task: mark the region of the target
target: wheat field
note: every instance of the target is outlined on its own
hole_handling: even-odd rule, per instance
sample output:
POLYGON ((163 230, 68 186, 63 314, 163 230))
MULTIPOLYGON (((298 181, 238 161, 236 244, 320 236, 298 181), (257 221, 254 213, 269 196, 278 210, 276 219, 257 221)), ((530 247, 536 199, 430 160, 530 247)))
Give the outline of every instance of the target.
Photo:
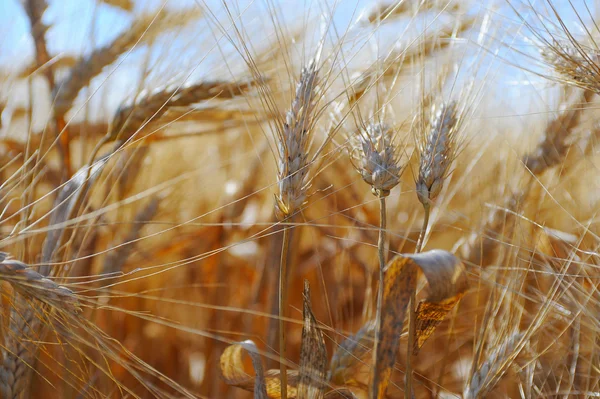
POLYGON ((337 0, 148 0, 0 0, 0 396, 4 398, 445 398, 591 398, 600 396, 600 128, 597 96, 600 92, 600 10, 593 0, 411 0, 389 1, 337 0))

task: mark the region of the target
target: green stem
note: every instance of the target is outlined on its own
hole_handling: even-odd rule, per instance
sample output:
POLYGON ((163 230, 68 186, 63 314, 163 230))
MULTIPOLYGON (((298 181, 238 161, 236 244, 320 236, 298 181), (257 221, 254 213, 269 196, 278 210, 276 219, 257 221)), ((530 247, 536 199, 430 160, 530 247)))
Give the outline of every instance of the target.
MULTIPOLYGON (((411 358, 415 341, 416 317, 416 288, 411 293, 409 308, 409 324, 407 353, 405 383, 405 399, 410 399, 414 397, 412 384, 413 380, 412 365, 411 358)), ((415 253, 421 252, 429 221, 430 211, 430 205, 427 203, 424 207, 424 219, 415 251, 415 253)))
POLYGON ((289 226, 285 226, 283 232, 283 238, 281 256, 279 274, 279 288, 278 292, 279 308, 279 346, 280 368, 281 398, 283 399, 287 399, 287 373, 285 361, 286 355, 285 329, 284 322, 285 310, 287 299, 286 291, 287 271, 287 263, 290 237, 289 230, 289 226))

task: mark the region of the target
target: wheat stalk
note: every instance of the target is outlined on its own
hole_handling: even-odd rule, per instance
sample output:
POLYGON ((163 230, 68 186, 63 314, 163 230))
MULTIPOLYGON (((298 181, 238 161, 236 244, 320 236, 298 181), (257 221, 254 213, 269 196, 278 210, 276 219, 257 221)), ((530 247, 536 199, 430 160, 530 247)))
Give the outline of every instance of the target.
MULTIPOLYGON (((282 129, 278 131, 277 141, 278 155, 278 191, 275 197, 275 209, 277 217, 281 220, 288 222, 293 218, 295 213, 301 209, 306 199, 309 182, 307 178, 309 170, 308 155, 315 118, 314 113, 318 91, 318 72, 316 60, 312 60, 302 71, 290 109, 287 113, 282 129)), ((282 395, 283 399, 287 399, 287 375, 285 361, 286 348, 284 319, 287 300, 286 291, 288 272, 287 267, 290 238, 289 226, 285 226, 283 232, 283 238, 279 274, 278 300, 279 304, 279 327, 280 371, 282 395)))
MULTIPOLYGON (((384 271, 386 263, 386 236, 387 216, 385 199, 393 188, 399 184, 402 170, 400 163, 400 145, 396 142, 393 130, 383 123, 371 123, 364 129, 359 130, 359 132, 349 139, 353 164, 365 183, 371 186, 371 193, 379 199, 380 220, 378 240, 379 282, 377 301, 375 336, 379 337, 380 324, 384 291, 384 271)), ((376 363, 378 340, 375 340, 375 347, 373 353, 373 363, 376 363)))
MULTIPOLYGON (((432 106, 430 116, 429 129, 423 129, 417 133, 417 145, 419 156, 419 171, 416 183, 416 190, 417 196, 424 209, 424 218, 415 251, 417 253, 421 252, 429 223, 430 211, 432 202, 439 194, 448 175, 450 167, 456 156, 459 146, 459 130, 462 117, 458 110, 456 101, 432 106)), ((412 370, 411 353, 415 346, 416 312, 416 291, 412 290, 409 308, 409 327, 405 391, 405 398, 409 399, 414 395, 412 389, 412 370)))

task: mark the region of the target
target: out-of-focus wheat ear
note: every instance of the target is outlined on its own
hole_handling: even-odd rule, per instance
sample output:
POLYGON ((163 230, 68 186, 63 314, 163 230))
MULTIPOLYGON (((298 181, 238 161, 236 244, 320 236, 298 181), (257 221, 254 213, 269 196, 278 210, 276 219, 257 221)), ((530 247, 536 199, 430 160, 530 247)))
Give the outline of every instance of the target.
POLYGON ((148 42, 167 30, 182 26, 200 17, 202 13, 201 8, 195 7, 192 9, 173 11, 162 10, 157 14, 144 15, 135 19, 127 30, 121 33, 110 43, 105 46, 95 50, 89 55, 78 62, 71 68, 67 77, 57 84, 54 90, 54 106, 55 114, 61 116, 70 110, 79 92, 90 83, 92 79, 100 74, 104 68, 113 63, 123 54, 141 42, 148 42))
POLYGON ((508 368, 514 361, 524 347, 524 343, 521 342, 524 335, 523 333, 514 333, 498 346, 489 355, 477 370, 472 373, 464 389, 463 398, 470 399, 485 398, 493 390, 495 386, 505 374, 508 368))
POLYGON ((417 145, 420 159, 419 166, 419 171, 416 183, 416 190, 419 201, 426 207, 437 197, 449 172, 450 166, 454 160, 460 144, 458 132, 460 125, 460 118, 456 101, 433 106, 431 112, 431 119, 427 130, 417 135, 417 145))
POLYGON ((381 123, 368 124, 368 126, 349 138, 351 156, 355 168, 362 178, 371 188, 373 194, 379 198, 388 196, 391 190, 399 183, 402 170, 400 163, 400 155, 402 148, 394 139, 394 133, 392 129, 386 125, 381 123))
POLYGON ((316 101, 318 97, 318 71, 316 61, 311 61, 302 71, 291 106, 285 117, 283 127, 278 133, 277 142, 278 154, 278 191, 276 195, 275 208, 278 219, 284 220, 299 210, 305 202, 309 185, 308 179, 309 165, 309 149, 312 139, 312 130, 314 123, 316 101))
POLYGON ((0 279, 9 282, 15 291, 25 297, 36 300, 55 308, 64 310, 75 311, 78 309, 77 300, 72 291, 65 287, 59 285, 55 282, 45 277, 24 263, 17 260, 7 258, 7 254, 1 253, 4 258, 0 263, 0 279))
MULTIPOLYGON (((562 164, 573 142, 573 133, 580 124, 581 116, 588 106, 595 92, 583 89, 578 94, 574 102, 563 104, 560 112, 546 127, 541 141, 535 148, 523 157, 523 162, 533 176, 540 176, 547 170, 555 166, 562 164)), ((522 190, 514 189, 508 192, 501 207, 492 209, 480 230, 470 235, 468 239, 460 244, 462 257, 470 264, 485 266, 494 262, 499 244, 503 241, 502 237, 511 236, 518 209, 527 198, 532 185, 528 184, 522 190)))
POLYGON ((114 7, 121 9, 128 12, 133 10, 134 4, 133 0, 102 0, 102 3, 103 2, 114 7))
POLYGON ((540 50, 543 60, 558 74, 558 81, 564 84, 575 86, 598 93, 600 93, 600 50, 590 48, 572 39, 571 42, 560 42, 556 41, 549 43, 540 50))
POLYGON ((352 385, 358 373, 358 370, 364 363, 365 358, 372 347, 375 339, 376 321, 370 320, 364 324, 358 332, 344 340, 339 346, 333 354, 330 363, 328 374, 328 380, 333 383, 341 386, 346 385, 352 385))
POLYGON ((379 3, 373 7, 373 9, 368 12, 366 19, 371 23, 378 23, 394 17, 401 17, 414 11, 414 12, 418 13, 431 10, 436 10, 450 12, 456 12, 460 7, 460 3, 456 2, 452 2, 432 0, 398 0, 393 2, 379 3))
POLYGON ((116 249, 108 254, 103 264, 102 274, 112 274, 122 271, 123 267, 127 261, 139 238, 141 229, 154 217, 158 210, 159 204, 159 197, 152 197, 146 206, 143 207, 135 216, 131 228, 123 240, 123 241, 115 245, 116 249))
POLYGON ((4 335, 4 344, 1 349, 3 362, 0 368, 0 390, 4 398, 18 398, 20 394, 27 386, 28 370, 32 367, 37 349, 35 344, 36 338, 40 333, 41 324, 37 312, 43 310, 44 314, 48 310, 52 310, 74 314, 79 311, 78 302, 72 291, 55 283, 29 267, 20 261, 9 259, 7 253, 0 253, 0 279, 9 282, 15 291, 14 299, 10 313, 8 328, 4 335))
POLYGON ((182 107, 212 99, 231 99, 241 95, 254 86, 253 82, 206 81, 198 83, 179 86, 171 86, 155 90, 150 93, 142 93, 141 99, 132 104, 124 103, 117 111, 114 117, 106 140, 127 139, 150 121, 159 118, 172 107, 182 107))
POLYGON ((65 228, 63 224, 75 213, 78 211, 82 200, 87 194, 90 187, 100 174, 106 165, 112 153, 108 153, 90 166, 86 165, 78 170, 71 179, 67 181, 59 191, 52 209, 49 213, 50 219, 50 226, 56 226, 48 231, 42 247, 42 265, 39 270, 42 275, 46 276, 50 275, 51 271, 50 263, 61 244, 65 228))
POLYGON ((574 101, 563 103, 557 117, 548 124, 545 130, 544 135, 538 145, 531 151, 522 158, 525 165, 534 175, 539 176, 546 170, 563 162, 572 143, 571 137, 574 130, 580 123, 581 116, 586 109, 594 94, 591 90, 584 89, 578 91, 574 101))
POLYGON ((22 391, 27 387, 28 371, 33 365, 33 354, 36 349, 31 342, 22 342, 26 339, 31 339, 34 335, 34 328, 37 325, 34 312, 28 306, 25 301, 16 301, 10 311, 9 330, 4 333, 4 344, 0 349, 3 359, 0 369, 0 391, 4 399, 17 399, 22 391))

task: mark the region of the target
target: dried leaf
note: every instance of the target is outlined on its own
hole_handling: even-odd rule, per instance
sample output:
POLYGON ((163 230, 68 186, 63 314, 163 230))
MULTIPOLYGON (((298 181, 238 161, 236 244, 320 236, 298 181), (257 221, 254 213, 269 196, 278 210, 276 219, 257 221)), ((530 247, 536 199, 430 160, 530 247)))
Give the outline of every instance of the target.
POLYGON ((325 387, 325 371, 327 364, 327 354, 324 340, 322 332, 318 326, 316 319, 311 309, 309 282, 305 279, 304 288, 304 300, 303 315, 304 323, 302 333, 302 342, 300 358, 300 375, 298 385, 298 392, 297 397, 300 399, 318 399, 323 398, 325 387))
POLYGON ((262 363, 256 346, 252 340, 247 340, 242 342, 234 344, 226 348, 220 359, 221 372, 227 384, 241 387, 247 389, 251 385, 254 392, 254 397, 260 399, 264 399, 268 398, 267 394, 266 383, 262 363), (244 371, 244 367, 242 359, 242 349, 247 351, 251 358, 255 372, 255 376, 254 380, 244 371))
POLYGON ((400 337, 411 294, 416 288, 417 277, 418 277, 416 264, 410 257, 401 255, 393 258, 386 267, 384 282, 384 293, 382 302, 381 319, 377 339, 375 343, 375 362, 369 383, 370 391, 370 398, 377 399, 384 398, 397 355, 400 337))
MULTIPOLYGON (((254 398, 265 399, 263 398, 277 399, 281 398, 280 374, 279 370, 270 370, 263 374, 263 368, 255 345, 250 339, 227 347, 221 356, 220 362, 221 372, 226 383, 254 393, 254 398), (255 378, 251 377, 245 370, 242 358, 242 349, 244 349, 250 354, 255 372, 255 378)), ((297 398, 297 390, 299 375, 297 371, 288 371, 287 376, 288 383, 287 390, 287 395, 288 399, 292 399, 297 398)))
POLYGON ((384 293, 378 339, 375 344, 376 357, 370 384, 372 398, 384 398, 398 350, 400 336, 411 293, 415 288, 419 269, 423 272, 429 284, 429 296, 418 306, 416 331, 417 337, 415 350, 418 350, 464 293, 468 285, 464 265, 452 254, 446 251, 438 250, 434 250, 413 255, 400 255, 391 260, 385 270, 384 293))
POLYGON ((413 349, 413 355, 417 354, 424 343, 433 333, 436 327, 443 321, 445 317, 453 308, 458 302, 462 296, 462 293, 455 296, 439 302, 432 302, 424 301, 419 304, 416 313, 416 324, 415 337, 416 335, 415 345, 413 349))
POLYGON ((416 354, 437 327, 463 296, 468 286, 467 275, 463 264, 459 259, 449 252, 440 250, 433 250, 425 253, 411 255, 412 260, 418 265, 424 274, 429 284, 429 294, 426 300, 418 304, 417 312, 416 339, 412 353, 416 354))
POLYGON ((358 399, 358 398, 351 390, 344 388, 339 388, 341 389, 336 389, 329 392, 323 397, 326 399, 358 399))

